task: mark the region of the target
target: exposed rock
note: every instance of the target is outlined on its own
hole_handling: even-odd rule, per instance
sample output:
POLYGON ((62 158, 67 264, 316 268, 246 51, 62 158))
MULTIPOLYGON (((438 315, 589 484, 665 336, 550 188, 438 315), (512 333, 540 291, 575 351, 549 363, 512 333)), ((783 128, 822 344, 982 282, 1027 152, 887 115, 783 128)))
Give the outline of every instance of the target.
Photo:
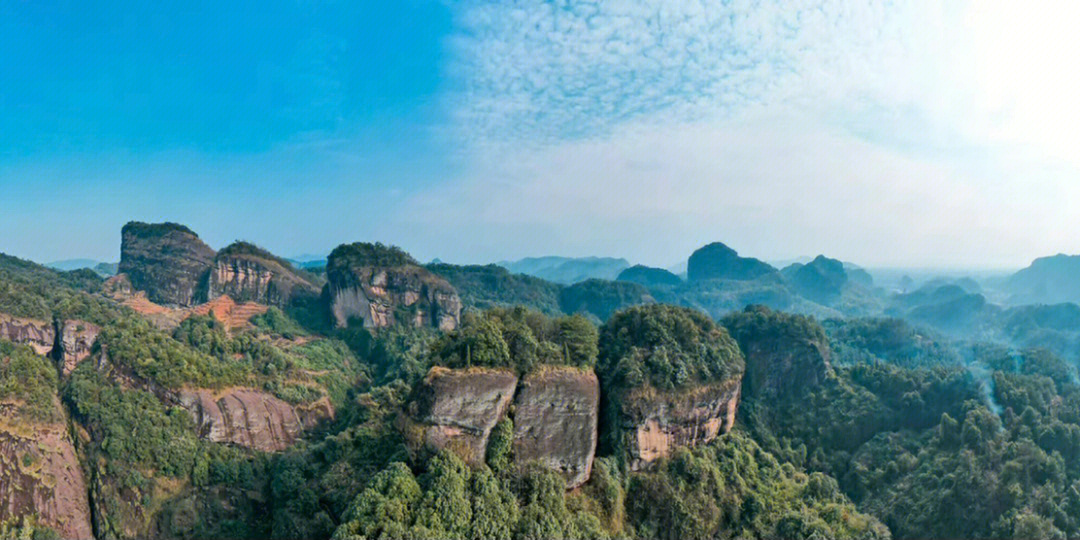
POLYGON ((209 277, 208 288, 208 298, 215 298, 222 295, 226 295, 240 302, 250 301, 266 304, 284 306, 297 294, 313 296, 319 294, 320 288, 288 263, 257 247, 248 243, 238 242, 227 247, 218 253, 209 277))
POLYGON ((232 388, 217 392, 204 389, 186 390, 176 393, 173 399, 192 414, 201 437, 213 442, 230 443, 266 452, 279 451, 289 446, 302 435, 304 429, 312 427, 322 419, 332 417, 333 410, 328 401, 324 399, 305 407, 296 407, 266 392, 247 388, 232 388))
POLYGON ((629 456, 629 463, 632 470, 641 470, 657 459, 668 456, 674 447, 706 444, 722 433, 728 432, 733 426, 738 403, 742 377, 735 377, 722 382, 701 385, 688 389, 660 393, 649 387, 639 387, 632 390, 619 400, 620 427, 626 434, 625 440, 629 456))
POLYGON ((211 315, 231 330, 237 330, 248 326, 251 318, 267 311, 267 306, 251 302, 246 302, 242 304, 238 304, 228 296, 220 296, 208 302, 194 307, 188 310, 188 316, 193 315, 205 316, 211 315))
POLYGON ((90 355, 93 344, 101 330, 98 326, 83 321, 69 320, 60 325, 60 339, 58 343, 60 347, 58 351, 53 351, 53 357, 57 360, 62 374, 66 376, 74 370, 78 363, 85 359, 90 355))
POLYGON ((514 412, 515 431, 513 444, 515 459, 519 464, 535 460, 561 473, 566 480, 568 488, 575 488, 586 482, 590 476, 598 435, 599 384, 594 372, 567 367, 547 367, 528 375, 522 380, 515 403, 514 412))
POLYGON ((214 262, 215 252, 198 238, 196 234, 184 226, 170 223, 154 224, 130 222, 122 229, 121 259, 118 270, 127 275, 134 289, 145 291, 149 300, 156 303, 186 307, 196 304, 200 298, 205 298, 205 281, 214 262))
POLYGON ((482 368, 452 369, 433 367, 417 390, 416 399, 410 406, 410 416, 415 420, 417 429, 412 431, 417 442, 436 448, 450 448, 469 463, 482 463, 485 456, 488 438, 493 428, 505 415, 513 398, 518 378, 511 370, 482 368))
MULTIPOLYGON (((15 414, 11 403, 0 403, 0 522, 34 515, 38 523, 53 529, 66 539, 93 539, 86 484, 83 475, 83 471, 69 436, 65 421, 50 423, 32 422, 15 414)), ((54 399, 57 410, 61 410, 59 401, 54 399)))
POLYGON ((13 342, 30 346, 38 355, 48 356, 56 344, 56 331, 54 325, 50 322, 33 319, 14 317, 0 312, 0 339, 5 339, 13 342))
POLYGON ((711 279, 752 280, 776 272, 775 268, 764 262, 754 258, 740 257, 736 251, 721 243, 715 242, 698 249, 689 258, 687 267, 688 281, 697 281, 711 279))
POLYGON ((185 319, 193 315, 212 315, 232 330, 247 327, 252 317, 267 311, 267 306, 250 302, 238 304, 228 296, 220 296, 209 301, 190 308, 172 308, 159 305, 150 301, 142 291, 132 291, 126 274, 121 274, 106 281, 105 286, 106 294, 123 305, 142 315, 159 328, 168 331, 176 328, 185 319))
POLYGON ((432 326, 447 331, 455 329, 459 323, 462 304, 455 289, 445 280, 420 266, 403 251, 375 244, 352 244, 337 247, 329 256, 327 271, 332 312, 338 327, 345 326, 350 318, 360 318, 366 328, 382 328, 401 323, 416 327, 432 326))

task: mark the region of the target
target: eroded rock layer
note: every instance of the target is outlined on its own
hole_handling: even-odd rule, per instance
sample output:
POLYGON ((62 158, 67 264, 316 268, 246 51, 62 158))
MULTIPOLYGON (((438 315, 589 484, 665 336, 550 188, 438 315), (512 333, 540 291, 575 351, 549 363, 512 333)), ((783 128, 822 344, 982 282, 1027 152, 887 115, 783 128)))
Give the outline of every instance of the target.
POLYGON ((621 398, 620 424, 627 436, 627 448, 631 470, 641 470, 659 458, 667 457, 674 448, 681 446, 695 446, 708 443, 722 433, 726 433, 733 427, 741 386, 741 377, 718 383, 707 384, 684 390, 669 392, 658 392, 650 388, 637 388, 621 398))
POLYGON ((484 459, 488 438, 496 423, 504 417, 513 398, 518 378, 511 370, 476 368, 455 370, 434 366, 421 384, 411 408, 410 415, 417 424, 419 442, 435 448, 450 448, 469 463, 480 463, 484 459))
MULTIPOLYGON (((18 416, 12 403, 0 403, 0 522, 32 516, 41 524, 53 529, 66 539, 93 539, 87 491, 82 469, 71 441, 64 421, 50 423, 32 422, 18 416)), ((56 401, 54 405, 59 411, 61 405, 56 401)))
POLYGON ((300 437, 305 429, 312 427, 321 419, 332 417, 333 409, 325 399, 304 407, 296 407, 266 392, 247 388, 233 388, 217 392, 205 389, 186 390, 176 393, 174 400, 191 413, 196 423, 201 437, 213 442, 229 443, 267 452, 279 451, 287 447, 300 437))
POLYGON ((445 331, 457 328, 461 309, 461 302, 456 292, 446 281, 420 267, 385 268, 362 268, 355 271, 351 280, 331 282, 332 311, 338 326, 345 326, 350 318, 360 318, 366 328, 383 328, 399 323, 398 313, 404 314, 400 321, 415 327, 433 326, 445 331))
POLYGON ((66 376, 70 374, 80 362, 89 357, 94 343, 101 330, 98 326, 78 320, 70 320, 60 324, 60 338, 59 342, 60 350, 52 352, 59 365, 62 374, 66 376))
POLYGON ((514 455, 518 464, 536 460, 561 473, 566 480, 568 489, 579 486, 589 479, 598 436, 599 385, 595 373, 568 367, 546 367, 524 377, 517 394, 514 410, 514 455))
POLYGON ((51 322, 25 318, 20 318, 0 313, 0 339, 5 339, 16 343, 28 345, 39 355, 48 355, 54 347, 56 342, 56 332, 54 326, 51 322))
POLYGON ((235 244, 226 248, 219 254, 209 275, 208 288, 208 298, 215 298, 222 295, 226 295, 240 302, 249 301, 272 305, 285 306, 297 293, 313 296, 319 294, 319 288, 285 263, 255 247, 247 244, 235 244))

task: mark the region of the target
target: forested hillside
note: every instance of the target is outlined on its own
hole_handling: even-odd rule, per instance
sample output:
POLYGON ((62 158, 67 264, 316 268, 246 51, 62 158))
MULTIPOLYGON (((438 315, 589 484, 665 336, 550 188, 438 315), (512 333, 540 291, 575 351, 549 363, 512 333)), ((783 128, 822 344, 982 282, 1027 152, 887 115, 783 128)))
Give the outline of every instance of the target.
MULTIPOLYGON (((250 244, 237 244, 208 258, 201 278, 188 272, 167 282, 197 285, 158 291, 166 298, 221 292, 196 306, 157 304, 123 274, 104 281, 91 271, 60 272, 8 256, 0 259, 0 493, 0 531, 6 536, 124 538, 778 538, 1072 537, 1080 535, 1080 384, 1076 362, 1077 309, 1074 305, 965 309, 974 294, 948 284, 888 297, 845 275, 843 264, 823 258, 779 272, 716 247, 698 256, 690 282, 655 269, 632 267, 617 281, 593 280, 562 286, 493 266, 418 265, 405 251, 377 244, 355 244, 336 249, 325 282, 250 244), (859 298, 877 298, 882 306, 875 317, 842 316, 837 308, 859 298), (797 314, 752 302, 761 297, 816 309, 797 314), (276 285, 261 289, 233 269, 276 285), (200 289, 199 279, 216 279, 221 286, 200 289)), ((196 238, 187 228, 142 226, 130 238, 142 253, 178 253, 153 244, 196 238)), ((141 280, 173 272, 159 256, 141 280)))

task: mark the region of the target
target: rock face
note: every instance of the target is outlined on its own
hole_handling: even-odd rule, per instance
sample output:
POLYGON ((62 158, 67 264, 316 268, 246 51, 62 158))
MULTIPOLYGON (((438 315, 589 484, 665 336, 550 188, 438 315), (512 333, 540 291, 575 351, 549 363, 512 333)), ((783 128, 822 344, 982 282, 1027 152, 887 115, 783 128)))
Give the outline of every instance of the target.
POLYGON ((250 244, 239 242, 226 247, 218 253, 209 277, 208 288, 208 298, 215 298, 222 295, 226 295, 239 302, 249 301, 271 305, 285 306, 297 293, 313 296, 319 294, 320 289, 288 264, 267 252, 250 244))
POLYGON ((52 357, 57 363, 63 375, 69 374, 79 362, 88 357, 95 340, 100 331, 98 326, 78 320, 48 322, 32 319, 18 318, 0 312, 0 339, 30 346, 37 354, 52 357))
POLYGON ((736 251, 721 243, 717 242, 701 247, 693 253, 688 260, 687 272, 689 281, 698 281, 710 279, 751 280, 777 272, 772 266, 755 258, 740 257, 736 251))
POLYGON ((595 373, 567 367, 548 367, 528 375, 522 380, 515 403, 514 420, 515 429, 513 446, 516 463, 525 463, 535 460, 563 474, 570 489, 583 485, 589 478, 598 437, 599 385, 595 373))
POLYGON ((60 330, 59 350, 53 350, 53 356, 58 363, 62 374, 66 376, 74 370, 78 363, 85 359, 90 355, 93 344, 101 330, 98 326, 83 321, 72 320, 59 324, 60 330))
POLYGON ((361 319, 365 328, 382 328, 401 323, 416 327, 435 327, 448 332, 458 327, 462 302, 453 287, 444 279, 419 266, 411 257, 395 248, 369 244, 352 244, 336 248, 329 257, 327 271, 332 312, 338 327, 344 327, 352 317, 361 319))
POLYGON ((199 430, 200 436, 212 442, 230 443, 266 452, 279 451, 289 446, 302 435, 304 429, 312 427, 321 419, 332 417, 333 411, 328 401, 323 400, 304 408, 295 407, 272 395, 262 391, 245 388, 234 388, 219 392, 203 389, 181 391, 175 395, 174 400, 191 413, 199 430))
POLYGON ((56 342, 56 331, 54 325, 50 322, 31 319, 14 317, 0 312, 0 338, 17 343, 28 345, 39 355, 48 356, 54 347, 56 342))
MULTIPOLYGON (((15 415, 11 404, 0 404, 0 521, 14 520, 26 516, 36 516, 38 523, 54 529, 65 539, 93 539, 87 490, 81 466, 68 434, 65 422, 46 423, 30 422, 15 415)), ((57 400, 54 407, 61 408, 57 400)))
POLYGON ((145 291, 148 299, 154 303, 187 307, 194 305, 205 296, 205 281, 214 262, 215 251, 201 241, 196 234, 184 226, 170 223, 152 224, 129 222, 122 231, 121 259, 118 272, 126 274, 135 289, 145 291))
POLYGON ((631 470, 641 470, 659 458, 667 457, 675 447, 705 444, 733 428, 739 397, 742 378, 738 377, 721 382, 702 385, 689 389, 670 392, 657 392, 649 388, 638 387, 620 399, 620 428, 625 435, 631 470))
POLYGON ((449 448, 470 463, 483 463, 489 436, 494 427, 505 415, 513 398, 518 378, 511 370, 482 368, 454 369, 434 367, 429 372, 418 390, 416 399, 411 406, 410 415, 418 424, 420 442, 435 448, 449 448))

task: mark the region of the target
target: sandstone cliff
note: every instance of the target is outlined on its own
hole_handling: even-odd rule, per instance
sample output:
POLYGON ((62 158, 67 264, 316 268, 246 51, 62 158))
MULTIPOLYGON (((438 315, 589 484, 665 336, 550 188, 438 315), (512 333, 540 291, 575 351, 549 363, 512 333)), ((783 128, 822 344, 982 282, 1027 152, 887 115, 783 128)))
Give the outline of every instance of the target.
POLYGON ((59 421, 51 422, 34 421, 18 415, 16 403, 0 403, 0 522, 33 515, 38 523, 53 529, 66 539, 93 539, 87 491, 82 468, 68 434, 67 423, 58 400, 54 399, 54 407, 59 421))
POLYGON ((121 259, 118 272, 126 274, 135 289, 145 291, 149 300, 159 304, 183 306, 192 306, 205 296, 205 285, 209 270, 213 266, 215 251, 201 241, 196 234, 184 226, 170 223, 152 224, 130 222, 122 229, 121 259))
POLYGON ((360 319, 366 328, 382 328, 397 324, 405 324, 415 327, 435 327, 445 331, 455 329, 459 323, 462 304, 455 289, 444 279, 429 272, 401 250, 376 244, 353 244, 340 246, 333 251, 328 260, 327 272, 332 312, 337 326, 344 327, 352 317, 360 319))
POLYGON ((430 371, 418 389, 414 400, 410 407, 410 416, 415 423, 412 429, 407 430, 414 444, 421 443, 436 448, 450 448, 469 463, 483 463, 489 435, 497 422, 503 418, 513 398, 518 378, 512 371, 501 369, 475 368, 453 370, 435 366, 430 371))
POLYGON ((30 346, 37 354, 45 356, 50 354, 56 344, 56 332, 53 323, 40 320, 14 317, 0 312, 0 339, 5 339, 13 342, 30 346))
POLYGON ((590 475, 598 437, 599 385, 595 373, 574 368, 549 366, 523 377, 515 402, 514 419, 515 430, 513 448, 516 463, 524 463, 535 460, 561 473, 566 480, 568 488, 575 488, 585 483, 590 475))
POLYGON ((289 446, 302 435, 304 430, 315 426, 321 419, 333 417, 333 409, 326 398, 304 407, 296 407, 266 392, 248 388, 232 388, 220 391, 203 389, 185 390, 172 394, 171 399, 191 413, 201 437, 212 442, 230 443, 265 452, 279 451, 289 446))
POLYGON ((52 350, 52 356, 57 362, 61 372, 65 376, 70 374, 80 362, 89 356, 94 343, 101 330, 98 326, 83 321, 73 320, 57 323, 60 330, 58 343, 59 349, 52 350))
POLYGON ((735 377, 725 381, 703 384, 691 388, 665 392, 660 392, 648 387, 639 387, 628 392, 619 399, 619 428, 623 434, 631 469, 640 471, 659 458, 667 457, 674 448, 681 446, 695 446, 708 443, 721 434, 730 431, 734 423, 740 393, 741 377, 735 377))
POLYGON ((87 357, 100 330, 98 326, 78 320, 48 322, 39 320, 13 317, 0 312, 0 339, 5 339, 16 343, 30 346, 37 354, 54 358, 62 374, 68 375, 78 363, 87 357))
POLYGON ((322 285, 314 283, 314 277, 293 269, 290 264, 251 244, 243 242, 237 242, 221 250, 217 255, 209 275, 208 288, 208 298, 212 299, 222 295, 227 295, 238 302, 250 301, 271 305, 285 306, 296 295, 317 296, 322 285))

